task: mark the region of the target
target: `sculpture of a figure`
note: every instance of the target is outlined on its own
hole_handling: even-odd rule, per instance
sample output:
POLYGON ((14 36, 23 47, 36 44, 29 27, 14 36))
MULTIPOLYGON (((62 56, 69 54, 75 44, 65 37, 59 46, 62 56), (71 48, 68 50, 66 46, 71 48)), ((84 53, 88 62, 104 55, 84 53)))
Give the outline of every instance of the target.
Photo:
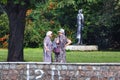
POLYGON ((81 8, 78 12, 77 17, 77 28, 78 26, 77 31, 77 37, 78 41, 77 44, 80 45, 78 44, 83 44, 82 39, 82 32, 84 25, 84 16, 82 12, 82 10, 81 8))

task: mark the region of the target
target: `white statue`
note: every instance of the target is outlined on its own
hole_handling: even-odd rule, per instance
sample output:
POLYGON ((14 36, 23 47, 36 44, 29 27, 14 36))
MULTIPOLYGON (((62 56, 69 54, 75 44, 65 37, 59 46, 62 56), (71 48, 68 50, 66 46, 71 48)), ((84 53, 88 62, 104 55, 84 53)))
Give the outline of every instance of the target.
POLYGON ((77 31, 77 37, 78 41, 77 44, 83 44, 82 39, 82 32, 84 25, 84 16, 82 12, 82 10, 81 8, 78 12, 77 17, 77 28, 78 26, 77 31))

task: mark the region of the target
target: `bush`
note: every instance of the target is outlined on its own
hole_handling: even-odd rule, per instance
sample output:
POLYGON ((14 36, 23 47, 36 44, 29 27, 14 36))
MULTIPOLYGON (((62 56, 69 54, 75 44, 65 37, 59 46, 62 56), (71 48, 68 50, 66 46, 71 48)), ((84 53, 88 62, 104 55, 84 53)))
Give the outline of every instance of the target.
POLYGON ((8 39, 9 29, 8 25, 9 23, 7 15, 4 13, 0 15, 0 48, 7 48, 8 46, 8 39))

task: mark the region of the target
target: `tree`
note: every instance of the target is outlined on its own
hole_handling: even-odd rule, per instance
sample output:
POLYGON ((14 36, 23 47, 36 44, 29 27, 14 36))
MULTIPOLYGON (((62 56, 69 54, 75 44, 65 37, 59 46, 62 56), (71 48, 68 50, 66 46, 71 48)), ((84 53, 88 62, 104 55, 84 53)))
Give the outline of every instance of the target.
POLYGON ((10 31, 9 40, 8 52, 8 56, 7 61, 22 61, 24 60, 23 51, 23 44, 24 36, 25 22, 25 18, 28 5, 29 1, 28 3, 27 0, 24 0, 24 2, 20 1, 17 3, 17 1, 15 5, 15 2, 12 0, 8 0, 7 4, 6 5, 6 11, 8 15, 9 21, 9 27, 10 31), (23 3, 25 4, 22 4, 23 3))
POLYGON ((8 56, 7 61, 22 61, 24 60, 23 51, 23 44, 24 36, 25 22, 26 12, 29 4, 29 0, 21 0, 23 1, 19 0, 3 0, 0 2, 4 3, 4 8, 8 16, 9 22, 9 31, 10 29, 9 35, 9 39, 8 52, 8 56))
MULTIPOLYGON (((26 16, 26 12, 29 7, 34 7, 35 2, 37 2, 37 0, 0 0, 0 3, 3 5, 6 12, 8 16, 9 22, 9 31, 10 29, 9 36, 9 41, 8 50, 8 54, 7 61, 24 61, 23 48, 24 33, 26 20, 25 21, 26 16)), ((43 1, 45 0, 42 0, 39 2, 43 1)))

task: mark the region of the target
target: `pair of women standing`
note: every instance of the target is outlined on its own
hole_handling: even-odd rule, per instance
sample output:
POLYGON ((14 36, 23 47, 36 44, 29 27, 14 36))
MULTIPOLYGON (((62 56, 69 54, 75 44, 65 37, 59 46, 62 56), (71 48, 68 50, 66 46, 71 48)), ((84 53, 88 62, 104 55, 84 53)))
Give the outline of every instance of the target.
MULTIPOLYGON (((65 35, 64 29, 60 29, 58 32, 58 36, 59 37, 55 38, 54 42, 57 44, 59 44, 60 49, 60 53, 59 54, 55 54, 55 61, 57 62, 66 63, 66 54, 65 47, 70 44, 71 44, 71 40, 68 39, 65 35)), ((53 44, 51 40, 52 35, 52 31, 48 31, 46 34, 46 37, 44 39, 44 62, 52 62, 52 55, 51 57, 53 49, 53 44)))

